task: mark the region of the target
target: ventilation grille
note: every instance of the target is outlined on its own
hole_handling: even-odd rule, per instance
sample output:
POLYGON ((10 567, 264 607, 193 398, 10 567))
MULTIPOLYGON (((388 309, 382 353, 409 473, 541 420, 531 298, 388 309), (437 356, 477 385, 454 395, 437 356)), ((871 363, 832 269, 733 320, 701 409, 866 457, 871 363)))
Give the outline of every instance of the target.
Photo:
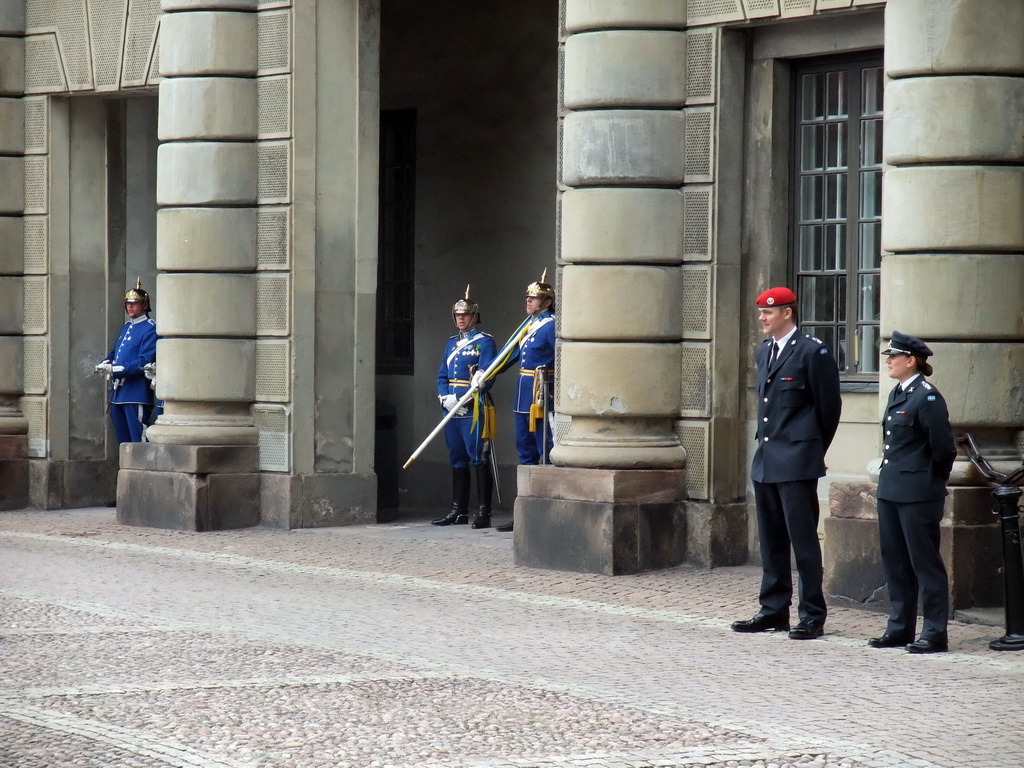
POLYGON ((252 407, 254 422, 259 434, 260 470, 272 472, 290 472, 291 467, 289 411, 286 406, 257 404, 252 407))
MULTIPOLYGON (((555 273, 555 278, 554 285, 556 298, 564 295, 562 282, 563 280, 563 268, 556 266, 555 273)), ((562 313, 555 311, 555 328, 556 338, 561 336, 561 321, 562 313)))
POLYGON ((262 139, 281 138, 287 138, 291 135, 290 106, 291 79, 290 75, 257 79, 258 95, 258 138, 262 139))
MULTIPOLYGON (((554 359, 555 373, 554 400, 554 406, 556 410, 560 406, 561 400, 561 380, 562 360, 562 349, 564 342, 560 340, 558 332, 556 329, 555 361, 554 359)), ((559 313, 556 313, 556 325, 558 321, 557 319, 559 313)))
POLYGON ((23 340, 24 393, 29 394, 45 394, 47 390, 48 348, 46 337, 40 336, 26 336, 23 340))
POLYGON ((258 14, 258 75, 290 73, 290 10, 285 10, 258 14))
POLYGON ((688 0, 687 7, 687 26, 745 20, 745 16, 741 4, 741 0, 688 0))
POLYGON ((820 11, 823 10, 828 10, 845 8, 849 8, 852 4, 852 0, 817 0, 816 10, 820 11))
POLYGON ((291 6, 291 0, 258 0, 257 8, 260 10, 275 8, 285 8, 291 6))
POLYGON ((28 453, 29 457, 46 458, 49 454, 49 448, 47 418, 47 401, 45 397, 21 397, 19 401, 20 408, 28 423, 28 453))
POLYGON ((560 45, 558 51, 558 75, 557 98, 557 114, 561 117, 565 115, 568 111, 565 106, 564 95, 565 65, 565 49, 564 45, 560 45))
POLYGON ((160 0, 131 0, 127 25, 127 33, 124 40, 124 49, 122 71, 122 85, 141 86, 146 84, 155 52, 158 23, 161 14, 160 7, 160 0))
POLYGON ((149 84, 159 83, 162 79, 160 75, 160 30, 161 26, 158 19, 154 37, 153 48, 147 80, 149 84))
POLYGON ((814 0, 780 0, 781 8, 780 8, 782 17, 794 17, 811 15, 814 11, 814 0))
POLYGON ((743 0, 743 5, 746 17, 750 19, 777 16, 779 12, 779 0, 743 0))
POLYGON ((47 320, 48 315, 47 302, 47 277, 25 276, 23 284, 24 312, 23 328, 25 334, 46 334, 48 325, 47 320))
POLYGON ((68 91, 67 83, 59 55, 55 36, 50 34, 25 37, 25 93, 47 93, 68 91))
POLYGON ((264 336, 272 336, 287 335, 289 331, 290 305, 289 299, 290 293, 290 278, 289 274, 261 273, 257 275, 257 335, 264 336))
MULTIPOLYGON (((562 256, 562 222, 563 200, 564 191, 557 189, 556 194, 555 239, 555 248, 556 264, 562 266, 564 263, 562 256)), ((561 295, 556 292, 556 296, 561 295)))
POLYGON ((558 34, 559 41, 562 42, 568 37, 566 7, 569 0, 560 0, 559 5, 558 34))
POLYGON ((94 88, 91 69, 92 57, 87 29, 86 4, 80 0, 54 0, 50 14, 56 27, 61 57, 65 67, 70 90, 90 90, 94 88))
POLYGON ((291 208, 259 208, 257 214, 257 256, 259 269, 288 269, 290 264, 290 252, 291 208))
POLYGON ((708 462, 710 429, 708 423, 681 421, 675 423, 675 430, 683 447, 687 454, 686 468, 687 472, 686 478, 688 498, 695 500, 707 500, 709 496, 708 462))
POLYGON ((290 141, 281 142, 261 142, 257 144, 258 162, 258 200, 261 204, 290 202, 290 141))
POLYGON ((684 261, 707 261, 711 260, 712 244, 712 187, 693 187, 687 186, 683 188, 684 208, 684 261))
POLYGON ((28 216, 23 219, 24 242, 24 270, 26 274, 42 275, 48 273, 48 219, 44 216, 28 216))
POLYGON ((96 90, 101 91, 117 90, 120 82, 121 58, 125 19, 128 4, 126 0, 90 0, 88 15, 93 49, 93 67, 96 90))
POLYGON ((687 86, 686 84, 687 104, 712 103, 716 100, 717 44, 718 30, 704 30, 687 33, 686 66, 687 86))
POLYGON ((560 117, 557 121, 556 134, 557 149, 556 162, 556 184, 562 189, 567 188, 564 182, 564 119, 560 117))
POLYGON ((290 402, 290 342, 286 340, 256 340, 256 371, 255 400, 262 402, 290 402))
POLYGON ((682 301, 683 321, 683 335, 688 338, 705 339, 710 339, 711 319, 711 289, 710 266, 683 266, 683 297, 682 301))
POLYGON ((712 143, 714 107, 697 107, 685 109, 685 179, 686 183, 701 182, 711 182, 713 178, 713 147, 712 143))
POLYGON ((48 156, 28 156, 24 158, 25 178, 25 205, 24 210, 26 214, 42 214, 47 212, 47 192, 48 156))
POLYGON ((555 445, 561 444, 564 438, 568 433, 571 427, 573 417, 555 412, 554 414, 553 441, 555 445))
POLYGON ((683 343, 682 352, 681 415, 689 417, 707 418, 710 414, 711 396, 710 373, 710 346, 706 344, 683 343))
POLYGON ((25 154, 47 153, 48 149, 48 100, 44 97, 24 98, 25 118, 25 154))

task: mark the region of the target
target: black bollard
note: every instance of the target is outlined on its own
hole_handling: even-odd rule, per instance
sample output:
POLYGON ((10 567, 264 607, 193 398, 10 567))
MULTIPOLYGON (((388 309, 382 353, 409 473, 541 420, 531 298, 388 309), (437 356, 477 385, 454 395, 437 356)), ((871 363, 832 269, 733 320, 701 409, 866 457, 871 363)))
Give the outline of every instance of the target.
POLYGON ((1000 517, 1003 543, 1006 633, 1001 639, 990 641, 989 648, 998 651, 1015 651, 1024 650, 1024 562, 1022 555, 1018 504, 1023 492, 1019 487, 1012 485, 999 485, 992 494, 998 505, 996 512, 1000 517))

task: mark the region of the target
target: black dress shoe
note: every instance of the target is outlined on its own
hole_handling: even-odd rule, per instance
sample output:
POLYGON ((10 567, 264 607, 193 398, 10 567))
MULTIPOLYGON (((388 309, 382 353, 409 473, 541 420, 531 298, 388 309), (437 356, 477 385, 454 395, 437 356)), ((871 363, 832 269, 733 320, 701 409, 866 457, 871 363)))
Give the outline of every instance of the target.
POLYGON ((789 631, 789 639, 806 640, 822 637, 824 633, 823 622, 811 619, 803 619, 794 628, 789 631))
POLYGON ((453 509, 444 516, 440 518, 432 520, 430 524, 438 526, 459 525, 468 524, 468 514, 462 512, 457 509, 453 509))
POLYGON ((906 650, 911 653, 920 654, 926 654, 948 652, 948 641, 938 640, 929 640, 921 639, 917 641, 910 643, 906 646, 906 650))
POLYGON ((912 640, 903 636, 893 635, 887 633, 879 637, 869 639, 867 645, 873 648, 883 648, 904 647, 908 645, 912 640))
POLYGON ((766 615, 762 613, 757 613, 750 620, 740 621, 736 621, 731 624, 732 631, 743 633, 752 633, 774 631, 784 631, 789 629, 790 625, 788 617, 779 615, 773 616, 766 615))
POLYGON ((498 532, 513 532, 513 522, 509 522, 509 523, 498 526, 494 529, 498 532))

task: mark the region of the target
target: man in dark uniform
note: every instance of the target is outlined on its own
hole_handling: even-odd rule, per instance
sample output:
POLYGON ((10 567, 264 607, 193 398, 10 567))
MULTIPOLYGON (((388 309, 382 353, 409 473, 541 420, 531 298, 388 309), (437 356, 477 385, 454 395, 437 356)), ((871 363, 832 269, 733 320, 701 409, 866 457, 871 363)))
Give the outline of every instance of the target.
POLYGON ((946 486, 957 452, 946 405, 939 391, 923 377, 933 372, 927 359, 933 353, 921 339, 895 331, 886 350, 888 375, 899 382, 889 395, 883 420, 883 456, 879 474, 877 501, 881 552, 892 607, 884 635, 867 642, 872 648, 905 647, 912 653, 934 653, 948 650, 947 623, 949 610, 947 573, 939 549, 946 486), (922 597, 923 623, 920 639, 914 642, 919 590, 922 597))
POLYGON ((752 465, 752 471, 763 571, 760 595, 760 611, 750 620, 733 622, 732 630, 747 633, 790 629, 789 610, 792 600, 791 546, 799 575, 798 625, 788 632, 791 639, 812 639, 822 636, 827 612, 823 589, 822 555, 817 533, 819 514, 817 482, 826 472, 824 457, 838 428, 841 410, 838 368, 832 353, 821 340, 799 333, 795 293, 781 286, 767 290, 757 298, 761 327, 767 338, 756 352, 758 379, 757 447, 752 465))
POLYGON ((118 442, 141 442, 144 438, 144 431, 151 419, 154 403, 154 394, 145 375, 144 368, 155 361, 157 336, 155 321, 148 315, 151 310, 150 298, 138 279, 135 288, 126 292, 124 298, 125 310, 129 317, 107 357, 95 367, 95 371, 106 376, 111 384, 109 397, 110 415, 118 442))
MULTIPOLYGON (((482 393, 467 404, 457 409, 455 415, 445 426, 444 432, 453 473, 453 503, 450 511, 443 517, 433 520, 432 524, 442 526, 467 523, 471 466, 475 470, 478 496, 478 509, 472 524, 473 528, 490 528, 493 479, 487 450, 493 416, 493 408, 487 391, 490 383, 482 383, 478 391, 482 393)), ((437 395, 444 411, 453 410, 469 389, 475 372, 486 370, 496 356, 496 347, 492 336, 481 331, 477 326, 480 320, 479 306, 472 300, 468 285, 464 298, 456 301, 452 308, 452 315, 459 333, 450 337, 443 353, 437 378, 437 395)))

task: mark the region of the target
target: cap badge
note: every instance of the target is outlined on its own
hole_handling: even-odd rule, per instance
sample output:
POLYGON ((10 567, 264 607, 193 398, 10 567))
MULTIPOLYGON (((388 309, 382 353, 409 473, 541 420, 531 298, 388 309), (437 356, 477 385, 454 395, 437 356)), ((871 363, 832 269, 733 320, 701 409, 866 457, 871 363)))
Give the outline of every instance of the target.
POLYGON ((768 297, 765 302, 769 305, 774 305, 775 301, 774 297, 768 297))

